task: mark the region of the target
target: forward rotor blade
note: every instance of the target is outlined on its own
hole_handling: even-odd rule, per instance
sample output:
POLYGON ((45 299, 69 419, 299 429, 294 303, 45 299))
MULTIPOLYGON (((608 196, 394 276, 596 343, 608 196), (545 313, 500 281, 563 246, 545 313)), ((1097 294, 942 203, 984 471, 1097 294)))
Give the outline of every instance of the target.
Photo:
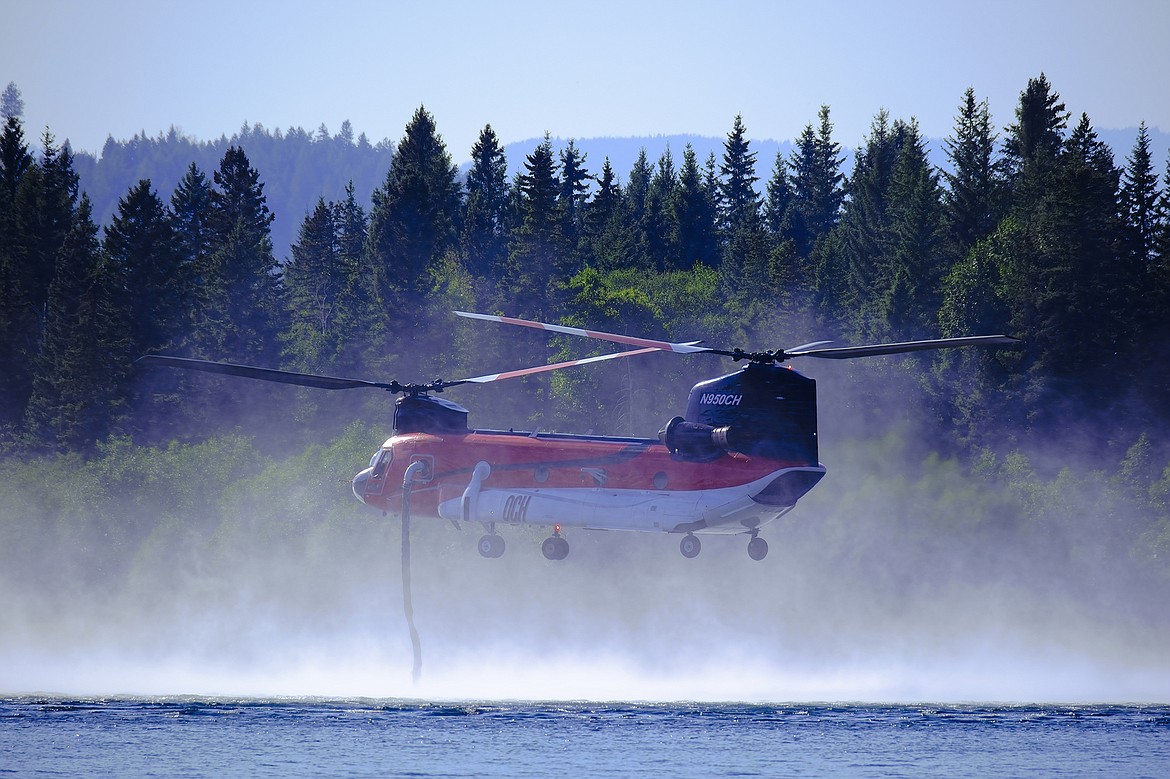
POLYGON ((663 350, 656 347, 648 347, 640 349, 619 352, 575 360, 500 373, 487 375, 450 382, 448 386, 466 383, 485 383, 520 377, 553 370, 613 359, 629 357, 663 350))
POLYGON ((330 390, 335 390, 365 387, 393 390, 396 385, 356 379, 334 377, 285 371, 237 364, 161 355, 147 355, 139 358, 136 362, 195 370, 206 372, 330 390))
POLYGON ((960 347, 982 345, 1023 346, 1023 340, 1004 335, 985 335, 902 342, 885 344, 848 347, 799 349, 785 352, 785 357, 812 357, 828 359, 844 359, 960 347))
POLYGON ((502 316, 456 311, 453 312, 462 317, 501 323, 602 340, 629 345, 679 353, 698 353, 713 351, 706 347, 698 346, 698 341, 676 343, 558 325, 549 324, 502 316))

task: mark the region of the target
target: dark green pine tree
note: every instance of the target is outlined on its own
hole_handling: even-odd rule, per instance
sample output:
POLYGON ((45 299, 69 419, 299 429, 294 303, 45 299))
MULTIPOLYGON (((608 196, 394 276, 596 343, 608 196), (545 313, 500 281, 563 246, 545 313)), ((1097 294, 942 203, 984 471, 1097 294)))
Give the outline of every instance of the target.
MULTIPOLYGON (((205 301, 205 288, 212 273, 211 252, 212 186, 195 162, 190 164, 171 195, 170 206, 172 233, 177 263, 187 270, 194 291, 185 309, 191 327, 203 317, 196 314, 196 306, 205 301)), ((191 337, 188 332, 188 345, 183 349, 189 348, 191 337)))
POLYGON ((770 262, 777 305, 787 312, 802 310, 809 304, 812 280, 807 257, 802 258, 798 253, 793 228, 795 219, 794 194, 789 176, 789 166, 782 153, 778 152, 767 187, 764 211, 764 224, 770 245, 770 262))
POLYGON ((809 257, 815 245, 835 228, 839 220, 845 193, 844 188, 845 177, 841 170, 844 159, 840 145, 833 140, 829 106, 821 106, 819 113, 819 124, 815 131, 811 124, 805 127, 798 139, 789 161, 792 195, 792 216, 789 231, 799 257, 809 257))
POLYGON ((1137 293, 1132 264, 1124 258, 1124 231, 1118 194, 1120 177, 1108 146, 1099 140, 1085 116, 1067 140, 1061 139, 1062 151, 1056 161, 1037 156, 1020 181, 1032 181, 1026 193, 1015 192, 1012 222, 1020 225, 1022 236, 1001 268, 1000 295, 1009 314, 1009 332, 1025 337, 1029 343, 1015 391, 1009 396, 1035 429, 1054 433, 1069 414, 1100 413, 1118 399, 1113 388, 1133 370, 1128 351, 1133 331, 1130 322, 1137 293))
POLYGON ((73 167, 73 157, 68 147, 58 147, 52 135, 47 129, 42 138, 41 162, 36 170, 39 175, 25 174, 15 205, 18 222, 16 240, 19 269, 18 283, 25 296, 24 303, 42 321, 48 286, 53 276, 56 257, 73 222, 79 189, 79 179, 73 167))
POLYGON ((588 265, 607 271, 630 266, 634 246, 631 231, 627 226, 623 191, 615 176, 608 156, 604 162, 598 181, 598 188, 592 199, 586 204, 585 222, 587 251, 584 259, 588 265))
POLYGON ((114 302, 116 278, 102 254, 88 196, 83 195, 61 248, 47 298, 45 331, 37 358, 33 390, 25 414, 26 437, 36 447, 59 451, 85 451, 106 434, 120 411, 121 387, 130 363, 121 314, 114 302))
POLYGON ((631 170, 628 181, 623 191, 623 199, 626 213, 624 219, 626 227, 630 232, 630 247, 629 266, 648 271, 655 265, 650 253, 650 229, 647 212, 647 201, 654 174, 654 167, 649 161, 644 146, 640 151, 631 170))
POLYGON ((34 161, 24 137, 20 116, 8 115, 0 141, 0 436, 5 427, 10 429, 19 423, 27 393, 27 382, 31 375, 29 366, 20 366, 20 339, 26 315, 22 310, 21 292, 17 285, 21 270, 20 261, 21 253, 17 251, 18 232, 21 220, 16 210, 17 194, 26 173, 34 167, 34 161))
POLYGON ((765 224, 769 233, 778 238, 791 237, 794 206, 794 195, 789 176, 788 165, 782 153, 778 151, 774 164, 771 176, 766 187, 764 209, 765 224))
POLYGON ((603 163, 602 171, 597 180, 598 184, 598 190, 586 205, 586 225, 589 232, 595 235, 599 234, 604 227, 611 219, 621 204, 622 192, 611 165, 608 156, 603 163))
POLYGON ((672 204, 673 220, 677 226, 679 267, 689 270, 699 264, 714 268, 718 263, 718 254, 715 221, 715 205, 698 164, 694 149, 689 143, 684 150, 682 167, 672 204))
POLYGON ((1153 168, 1149 134, 1146 125, 1142 122, 1132 151, 1128 158, 1122 177, 1121 188, 1122 209, 1129 229, 1128 241, 1131 254, 1148 267, 1152 266, 1157 255, 1156 244, 1160 218, 1158 178, 1153 168))
POLYGON ((550 137, 546 134, 545 138, 526 159, 524 169, 517 177, 518 210, 521 223, 513 235, 509 261, 509 272, 503 295, 512 310, 518 310, 538 318, 560 314, 560 292, 571 274, 564 264, 566 255, 558 197, 561 187, 550 137))
POLYGON ((659 158, 655 172, 647 192, 645 218, 648 256, 653 263, 652 267, 658 272, 679 269, 681 262, 679 251, 678 226, 671 206, 678 186, 678 180, 669 146, 659 158))
POLYGON ((163 203, 152 189, 149 179, 143 179, 121 200, 110 225, 105 228, 103 247, 110 271, 117 280, 117 303, 126 316, 127 336, 131 353, 138 355, 158 351, 174 351, 188 324, 187 308, 192 292, 190 269, 182 263, 182 256, 177 253, 171 219, 163 203))
POLYGON ((1062 378, 1075 378, 1087 390, 1094 405, 1109 399, 1102 394, 1130 369, 1130 359, 1119 360, 1137 330, 1133 318, 1136 301, 1140 295, 1142 260, 1127 256, 1124 243, 1125 229, 1119 203, 1120 171, 1115 167, 1111 148, 1097 136, 1085 114, 1066 141, 1051 194, 1032 222, 1042 285, 1038 294, 1042 327, 1036 346, 1045 349, 1045 369, 1062 378))
POLYGON ((6 215, 13 206, 21 179, 34 163, 33 157, 25 140, 22 123, 18 116, 8 116, 5 120, 3 133, 0 137, 0 217, 6 215))
POLYGON ((947 185, 944 194, 949 229, 956 257, 965 255, 974 244, 990 235, 995 229, 1003 214, 1004 202, 1004 186, 997 170, 994 149, 997 138, 993 129, 987 100, 976 102, 974 90, 969 87, 965 92, 953 133, 945 142, 951 169, 943 173, 947 185))
POLYGON ((280 329, 283 307, 280 282, 280 268, 273 253, 270 230, 274 217, 268 209, 263 184, 242 148, 233 146, 228 149, 213 177, 209 226, 211 242, 207 271, 197 292, 200 298, 196 337, 197 352, 204 356, 248 363, 273 363, 277 356, 275 335, 280 329))
POLYGON ((1022 92, 1015 112, 1016 122, 1008 127, 1003 149, 1004 168, 1011 187, 1013 207, 1021 204, 1026 211, 1035 200, 1043 196, 1062 149, 1069 115, 1059 97, 1042 73, 1038 78, 1030 79, 1026 89, 1022 92))
POLYGON ((888 324, 891 336, 896 339, 929 338, 937 331, 937 313, 941 304, 942 279, 949 269, 942 190, 937 172, 928 160, 926 149, 915 123, 911 122, 907 128, 890 185, 890 196, 892 241, 886 289, 882 301, 883 316, 888 324))
POLYGON ((337 320, 341 335, 336 365, 339 371, 357 372, 364 369, 362 356, 380 335, 383 319, 377 306, 377 296, 368 267, 365 253, 368 240, 368 217, 356 198, 352 180, 345 189, 346 198, 335 206, 335 220, 338 231, 339 263, 350 280, 342 296, 343 300, 337 320))
POLYGON ((576 148, 574 140, 570 138, 565 148, 560 151, 560 191, 558 197, 558 202, 562 217, 561 231, 564 238, 565 251, 573 254, 574 258, 564 258, 565 267, 578 268, 584 264, 580 260, 580 243, 584 228, 585 206, 589 196, 591 178, 585 166, 587 155, 576 148))
POLYGON ((19 424, 30 396, 37 357, 45 330, 49 286, 54 276, 57 260, 66 236, 73 226, 78 193, 78 177, 73 168, 73 156, 67 147, 58 147, 51 133, 45 130, 39 164, 28 165, 20 177, 5 229, 9 231, 1 252, 4 264, 4 301, 0 308, 5 311, 4 340, 0 352, 0 402, 0 425, 11 430, 19 424))
POLYGON ((289 308, 289 324, 284 337, 286 356, 297 370, 308 372, 323 372, 332 367, 338 352, 348 338, 338 331, 345 291, 352 283, 356 269, 343 265, 336 207, 320 198, 311 214, 307 215, 301 226, 298 240, 291 248, 291 256, 283 271, 285 291, 289 308))
MULTIPOLYGON (((337 203, 326 202, 322 197, 302 222, 297 240, 290 248, 290 257, 283 267, 284 294, 288 308, 286 329, 280 335, 285 366, 300 372, 337 375, 361 375, 367 371, 362 358, 371 349, 384 343, 380 320, 372 306, 373 290, 365 270, 366 216, 356 201, 352 182, 346 186, 346 199, 337 203)), ((309 390, 298 393, 296 412, 298 420, 311 423, 314 428, 338 428, 361 413, 351 404, 337 405, 309 390)))
POLYGON ((849 200, 845 203, 840 229, 840 257, 831 263, 842 276, 843 299, 835 301, 851 335, 866 340, 883 338, 888 335, 884 299, 892 288, 893 274, 892 253, 895 241, 890 196, 899 155, 909 128, 900 119, 891 124, 884 108, 876 117, 863 147, 858 150, 848 188, 849 200))
POLYGON ((719 168, 718 201, 719 229, 725 237, 730 237, 752 208, 759 210, 760 198, 755 189, 758 178, 755 172, 756 153, 750 150, 750 145, 741 116, 737 115, 725 142, 723 160, 719 168))
POLYGON ((385 181, 373 194, 373 206, 370 214, 368 251, 381 304, 388 314, 412 324, 420 317, 433 270, 446 253, 457 245, 457 224, 462 206, 456 168, 430 114, 421 105, 415 112, 398 145, 385 181))
POLYGON ((481 132, 472 150, 472 164, 466 179, 467 198, 462 225, 462 246, 467 267, 475 275, 497 283, 503 271, 507 255, 507 220, 511 194, 508 180, 506 156, 492 127, 488 124, 481 132))

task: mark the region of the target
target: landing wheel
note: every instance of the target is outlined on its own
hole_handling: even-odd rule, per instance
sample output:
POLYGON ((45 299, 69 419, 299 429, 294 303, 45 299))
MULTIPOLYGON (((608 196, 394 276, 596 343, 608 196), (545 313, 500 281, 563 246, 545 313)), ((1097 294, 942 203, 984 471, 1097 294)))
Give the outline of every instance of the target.
POLYGON ((768 552, 768 543, 762 538, 754 537, 749 541, 748 548, 748 553, 750 558, 757 561, 763 560, 766 556, 768 552))
POLYGON ((701 550, 701 541, 695 536, 689 533, 680 540, 680 550, 683 556, 689 559, 697 556, 701 550))
POLYGON ((566 539, 565 539, 558 534, 554 534, 542 543, 542 552, 546 559, 551 560, 563 560, 568 556, 569 550, 569 545, 566 539))
POLYGON ((505 550, 505 542, 502 536, 493 533, 484 535, 479 539, 478 546, 478 550, 481 555, 486 558, 498 558, 502 556, 505 550))

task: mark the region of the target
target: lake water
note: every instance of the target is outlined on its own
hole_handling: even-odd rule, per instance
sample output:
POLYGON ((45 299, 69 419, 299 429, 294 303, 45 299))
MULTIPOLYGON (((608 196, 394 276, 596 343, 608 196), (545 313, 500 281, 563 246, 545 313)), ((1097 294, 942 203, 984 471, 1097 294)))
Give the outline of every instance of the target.
POLYGON ((739 777, 750 776, 919 777, 959 776, 992 777, 1046 776, 1163 778, 1170 775, 1170 706, 1052 705, 998 706, 819 704, 504 702, 427 702, 397 699, 296 699, 15 697, 0 700, 0 775, 26 777, 76 776, 181 777, 264 776, 519 777, 739 777))

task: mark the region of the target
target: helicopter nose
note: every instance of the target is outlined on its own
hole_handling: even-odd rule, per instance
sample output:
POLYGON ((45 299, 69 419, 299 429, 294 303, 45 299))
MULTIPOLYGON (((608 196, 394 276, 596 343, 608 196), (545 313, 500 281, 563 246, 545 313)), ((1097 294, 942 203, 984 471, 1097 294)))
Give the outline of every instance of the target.
POLYGON ((365 497, 366 485, 373 471, 373 468, 368 468, 356 474, 352 481, 352 487, 354 495, 360 502, 365 503, 365 497))

